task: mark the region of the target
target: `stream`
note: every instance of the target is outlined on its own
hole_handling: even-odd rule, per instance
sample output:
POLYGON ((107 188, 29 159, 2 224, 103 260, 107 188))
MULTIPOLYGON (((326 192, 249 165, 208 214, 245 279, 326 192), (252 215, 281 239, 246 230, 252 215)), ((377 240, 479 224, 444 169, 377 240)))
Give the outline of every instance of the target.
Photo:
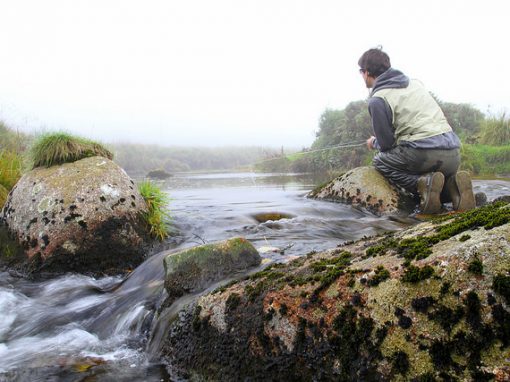
MULTIPOLYGON (((151 256, 126 278, 115 277, 95 278, 74 274, 69 274, 50 280, 32 281, 14 277, 6 272, 0 273, 0 381, 172 381, 159 359, 158 350, 168 321, 185 305, 191 302, 197 296, 185 296, 160 315, 155 313, 165 297, 163 285, 164 271, 162 261, 168 250, 151 256)), ((264 265, 273 262, 286 262, 310 252, 333 248, 344 242, 403 228, 406 224, 354 209, 347 205, 311 200, 304 197, 319 181, 308 175, 285 174, 221 173, 215 174, 178 174, 159 184, 171 197, 170 210, 174 234, 165 244, 171 251, 239 236, 245 237, 257 248, 277 247, 281 251, 261 253, 264 265), (290 217, 277 221, 257 222, 255 214, 270 212, 284 213, 290 217)), ((506 179, 474 180, 475 192, 484 191, 490 200, 500 195, 510 195, 510 181, 506 179)))

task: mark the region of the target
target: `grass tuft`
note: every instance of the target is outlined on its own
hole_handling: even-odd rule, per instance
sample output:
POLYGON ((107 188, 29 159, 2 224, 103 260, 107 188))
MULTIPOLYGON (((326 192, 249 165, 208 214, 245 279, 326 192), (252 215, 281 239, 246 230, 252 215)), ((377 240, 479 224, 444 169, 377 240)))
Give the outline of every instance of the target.
POLYGON ((165 209, 169 202, 169 198, 167 194, 162 191, 158 186, 148 180, 145 180, 138 185, 138 189, 141 195, 144 199, 148 208, 148 212, 143 217, 149 228, 151 236, 162 241, 168 236, 170 215, 168 213, 165 209))
POLYGON ((40 135, 35 141, 30 149, 31 167, 34 168, 43 166, 48 167, 65 163, 72 162, 89 157, 96 156, 101 156, 109 159, 113 159, 113 153, 101 144, 84 138, 79 137, 63 132, 56 132, 54 133, 48 133, 40 135))

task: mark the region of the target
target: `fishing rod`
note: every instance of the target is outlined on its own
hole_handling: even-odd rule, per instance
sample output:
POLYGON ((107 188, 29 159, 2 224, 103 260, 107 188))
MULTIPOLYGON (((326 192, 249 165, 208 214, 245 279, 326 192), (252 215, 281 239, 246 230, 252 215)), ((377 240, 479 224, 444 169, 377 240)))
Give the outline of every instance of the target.
MULTIPOLYGON (((339 148, 347 148, 358 147, 366 144, 366 140, 361 142, 350 142, 338 145, 328 147, 321 149, 312 150, 293 153, 290 155, 301 155, 308 154, 316 152, 324 151, 339 148)), ((275 158, 270 158, 257 162, 260 163, 265 162, 267 161, 280 159, 282 157, 273 157, 275 158)))

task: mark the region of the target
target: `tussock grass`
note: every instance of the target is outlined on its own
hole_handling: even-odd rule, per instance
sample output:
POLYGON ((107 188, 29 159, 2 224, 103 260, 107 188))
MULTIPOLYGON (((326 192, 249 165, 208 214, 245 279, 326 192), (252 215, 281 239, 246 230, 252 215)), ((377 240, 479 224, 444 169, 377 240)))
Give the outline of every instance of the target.
POLYGON ((101 144, 84 138, 79 137, 63 132, 56 132, 43 134, 37 138, 30 149, 31 167, 34 168, 44 166, 48 167, 69 162, 73 162, 85 158, 95 156, 102 156, 113 160, 113 153, 101 144))
POLYGON ((148 180, 145 180, 138 185, 138 189, 141 195, 144 199, 148 208, 148 212, 143 217, 149 228, 150 235, 162 241, 169 235, 169 224, 170 216, 165 208, 169 202, 169 196, 161 190, 158 186, 148 180))
POLYGON ((481 125, 481 133, 480 142, 481 144, 497 146, 510 145, 510 119, 506 117, 505 112, 499 117, 492 116, 483 121, 481 125))
POLYGON ((23 159, 21 155, 14 151, 6 149, 2 149, 0 152, 0 183, 5 189, 9 191, 14 186, 21 176, 23 172, 23 159))

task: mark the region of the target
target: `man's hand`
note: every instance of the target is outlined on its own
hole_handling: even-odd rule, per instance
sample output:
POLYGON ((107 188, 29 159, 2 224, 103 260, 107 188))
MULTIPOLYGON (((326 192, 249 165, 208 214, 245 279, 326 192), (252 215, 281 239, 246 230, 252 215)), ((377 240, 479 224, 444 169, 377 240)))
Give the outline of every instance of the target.
POLYGON ((367 139, 366 144, 368 149, 371 150, 375 149, 374 145, 374 141, 376 140, 375 136, 371 136, 371 137, 367 139))

